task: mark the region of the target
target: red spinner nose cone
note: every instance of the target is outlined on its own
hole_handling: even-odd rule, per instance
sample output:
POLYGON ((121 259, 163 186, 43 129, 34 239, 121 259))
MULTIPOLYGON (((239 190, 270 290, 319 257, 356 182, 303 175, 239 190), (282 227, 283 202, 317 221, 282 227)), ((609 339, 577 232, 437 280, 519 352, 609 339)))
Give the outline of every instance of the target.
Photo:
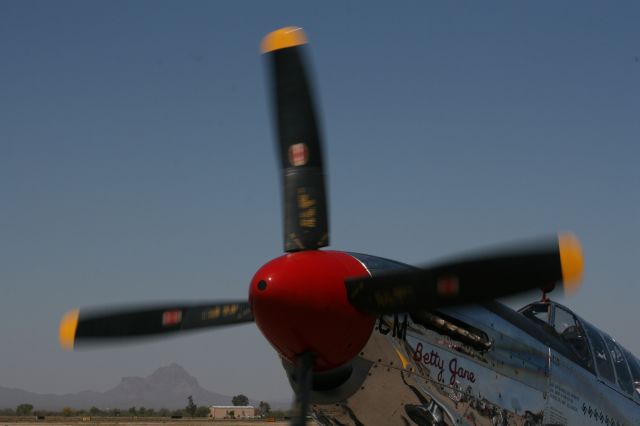
POLYGON ((368 272, 360 262, 346 253, 330 251, 306 251, 285 255, 268 262, 253 277, 249 293, 249 297, 256 324, 268 340, 282 356, 293 362, 298 354, 310 350, 314 355, 314 370, 326 370, 340 366, 354 357, 367 342, 375 322, 375 317, 357 311, 347 300, 344 280, 350 277, 367 276, 368 272))

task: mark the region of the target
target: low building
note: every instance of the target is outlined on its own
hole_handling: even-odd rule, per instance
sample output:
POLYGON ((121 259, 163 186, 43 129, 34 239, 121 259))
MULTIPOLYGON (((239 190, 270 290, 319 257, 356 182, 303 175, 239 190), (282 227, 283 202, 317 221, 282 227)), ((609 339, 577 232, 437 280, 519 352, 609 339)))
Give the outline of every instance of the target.
POLYGON ((210 406, 210 412, 209 417, 215 419, 228 419, 251 418, 255 417, 256 413, 255 407, 251 406, 210 406))

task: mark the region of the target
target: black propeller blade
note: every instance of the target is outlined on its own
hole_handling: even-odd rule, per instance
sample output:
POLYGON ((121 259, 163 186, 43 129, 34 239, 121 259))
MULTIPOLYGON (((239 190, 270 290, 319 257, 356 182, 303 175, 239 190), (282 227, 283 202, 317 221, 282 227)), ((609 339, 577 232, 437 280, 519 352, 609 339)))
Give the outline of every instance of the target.
POLYGON ((69 349, 81 344, 132 338, 158 335, 207 327, 213 327, 251 322, 253 318, 249 304, 244 301, 239 302, 215 302, 209 303, 142 306, 113 310, 106 310, 82 312, 75 310, 69 312, 64 316, 59 329, 59 339, 62 346, 69 349))
POLYGON ((288 252, 321 248, 329 244, 327 206, 321 142, 310 84, 305 65, 302 46, 307 40, 301 28, 287 27, 268 34, 262 42, 262 51, 268 59, 272 85, 271 91, 275 107, 275 118, 278 137, 278 147, 283 175, 284 229, 284 250, 288 252))
POLYGON ((297 362, 295 372, 296 389, 295 390, 295 401, 293 409, 293 413, 292 426, 305 426, 307 423, 307 415, 308 417, 312 385, 313 354, 310 352, 305 352, 297 357, 297 362))
POLYGON ((551 241, 524 246, 514 249, 497 251, 477 257, 458 260, 428 267, 392 272, 371 277, 349 280, 345 283, 350 303, 363 312, 374 314, 385 314, 463 304, 493 299, 537 288, 552 288, 558 282, 562 282, 566 292, 571 292, 577 289, 582 272, 583 263, 580 244, 572 234, 562 234, 551 241))

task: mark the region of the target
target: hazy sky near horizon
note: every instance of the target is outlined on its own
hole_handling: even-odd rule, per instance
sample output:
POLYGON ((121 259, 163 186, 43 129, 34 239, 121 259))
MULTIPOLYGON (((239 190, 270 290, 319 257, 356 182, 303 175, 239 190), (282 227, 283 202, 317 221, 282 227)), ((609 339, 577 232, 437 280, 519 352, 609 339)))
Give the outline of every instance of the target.
POLYGON ((59 317, 69 308, 146 301, 246 298, 251 276, 264 262, 281 254, 281 201, 263 64, 258 47, 263 34, 282 26, 301 25, 308 33, 326 144, 332 248, 369 253, 417 264, 461 251, 569 230, 581 237, 586 259, 584 286, 575 297, 558 299, 640 355, 640 339, 636 327, 640 290, 636 268, 640 258, 640 5, 635 2, 518 2, 326 2, 4 1, 0 6, 0 386, 55 393, 109 389, 123 376, 146 375, 162 365, 179 362, 209 390, 230 394, 241 392, 258 399, 285 400, 292 395, 276 355, 253 324, 136 345, 68 353, 57 347, 59 317))

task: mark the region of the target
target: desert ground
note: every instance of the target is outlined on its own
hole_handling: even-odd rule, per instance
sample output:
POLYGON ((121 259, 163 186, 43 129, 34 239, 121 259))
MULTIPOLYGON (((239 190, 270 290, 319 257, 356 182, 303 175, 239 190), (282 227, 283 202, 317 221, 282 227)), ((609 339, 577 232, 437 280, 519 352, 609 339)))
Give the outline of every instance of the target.
MULTIPOLYGON (((120 419, 116 420, 112 418, 92 418, 89 420, 81 418, 72 418, 52 417, 37 421, 32 417, 25 417, 21 418, 11 417, 4 417, 0 419, 0 426, 42 426, 43 424, 85 426, 147 426, 156 425, 179 426, 203 426, 207 425, 214 426, 281 426, 290 425, 289 421, 276 421, 254 420, 250 421, 234 420, 222 420, 196 419, 143 419, 145 420, 120 419)), ((309 421, 308 426, 315 426, 317 423, 309 421)))

